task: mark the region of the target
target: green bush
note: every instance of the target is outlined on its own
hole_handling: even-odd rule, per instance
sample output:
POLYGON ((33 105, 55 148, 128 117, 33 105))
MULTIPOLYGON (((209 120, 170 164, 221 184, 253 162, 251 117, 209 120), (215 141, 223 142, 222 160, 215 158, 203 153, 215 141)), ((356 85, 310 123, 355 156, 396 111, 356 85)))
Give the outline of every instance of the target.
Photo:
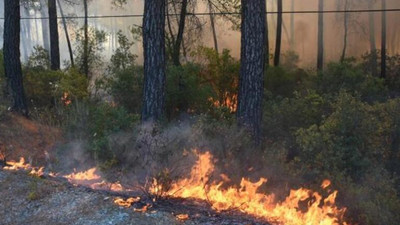
POLYGON ((332 94, 336 95, 341 90, 345 90, 351 93, 355 94, 359 94, 362 98, 364 100, 370 101, 379 100, 383 98, 387 92, 387 88, 385 87, 384 80, 374 77, 369 74, 364 72, 361 65, 355 63, 355 60, 349 59, 341 63, 332 63, 328 64, 327 69, 323 73, 319 74, 317 82, 317 88, 320 93, 328 94, 332 94))
POLYGON ((24 68, 24 85, 26 92, 26 94, 31 106, 38 107, 52 107, 61 102, 67 105, 68 101, 81 100, 88 97, 88 82, 86 78, 75 70, 71 69, 65 72, 31 68, 24 68))
POLYGON ((266 72, 264 80, 265 85, 265 89, 269 91, 272 95, 277 96, 288 97, 292 97, 295 91, 299 91, 304 88, 308 81, 310 77, 307 72, 301 69, 293 68, 291 70, 281 67, 269 67, 266 72))
POLYGON ((194 112, 198 113, 205 112, 209 109, 211 103, 209 99, 213 96, 213 92, 210 86, 199 76, 200 70, 199 66, 189 63, 179 67, 173 66, 169 66, 167 70, 167 77, 166 104, 167 114, 169 118, 173 118, 181 113, 190 113, 194 112))
POLYGON ((116 158, 115 151, 114 153, 113 148, 109 143, 109 136, 119 132, 126 131, 133 126, 135 122, 139 121, 139 116, 128 113, 124 108, 120 107, 115 107, 105 103, 101 103, 93 105, 89 108, 88 121, 87 123, 88 127, 89 149, 98 160, 107 162, 116 158))

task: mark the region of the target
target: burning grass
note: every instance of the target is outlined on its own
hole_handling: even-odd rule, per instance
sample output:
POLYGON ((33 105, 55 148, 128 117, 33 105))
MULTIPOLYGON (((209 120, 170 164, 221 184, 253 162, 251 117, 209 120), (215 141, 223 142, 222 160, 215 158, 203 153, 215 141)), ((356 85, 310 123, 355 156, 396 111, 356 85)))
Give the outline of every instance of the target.
MULTIPOLYGON (((323 198, 322 195, 309 189, 301 188, 297 190, 291 190, 289 195, 283 202, 277 202, 273 194, 270 195, 258 193, 259 188, 268 181, 266 178, 262 178, 257 182, 253 182, 243 177, 239 187, 234 187, 222 188, 224 182, 216 183, 210 180, 211 173, 214 171, 215 167, 212 161, 213 157, 209 152, 198 154, 199 159, 193 167, 189 178, 185 178, 174 182, 169 190, 162 190, 164 187, 155 180, 150 192, 157 194, 162 193, 165 197, 184 198, 190 198, 208 201, 216 211, 238 210, 242 212, 277 224, 294 225, 304 224, 311 225, 344 225, 348 224, 342 220, 346 209, 337 207, 335 201, 337 195, 337 191, 331 192, 328 197, 323 198), (305 203, 305 208, 301 207, 305 203)), ((321 186, 326 190, 330 185, 330 181, 325 180, 321 186)))
MULTIPOLYGON (((213 209, 218 212, 231 211, 231 210, 238 211, 275 224, 296 225, 304 224, 311 225, 347 225, 342 219, 347 208, 339 208, 335 202, 338 192, 329 190, 331 183, 329 180, 324 180, 321 186, 328 194, 326 198, 321 194, 305 188, 301 188, 296 190, 291 190, 289 194, 284 201, 277 201, 274 194, 264 194, 259 191, 260 187, 267 182, 267 178, 260 178, 258 182, 253 182, 243 177, 238 187, 232 186, 227 187, 224 182, 217 183, 212 180, 211 175, 215 171, 215 166, 213 162, 213 155, 209 152, 201 153, 194 151, 197 155, 198 159, 192 169, 188 178, 184 178, 170 183, 167 188, 156 179, 153 180, 153 184, 149 189, 149 193, 159 197, 168 198, 177 198, 201 200, 208 202, 213 209)), ((116 192, 120 192, 131 190, 122 186, 120 183, 111 183, 104 181, 102 177, 95 167, 86 171, 80 172, 76 172, 63 176, 71 183, 77 185, 83 185, 98 190, 106 190, 116 192)), ((5 170, 24 170, 36 176, 43 176, 44 172, 44 168, 36 168, 26 163, 23 158, 18 162, 9 162, 5 170)), ((119 197, 114 199, 114 204, 119 206, 128 208, 141 201, 141 197, 133 197, 124 199, 119 197)), ((154 206, 148 202, 140 207, 134 207, 134 212, 146 212, 154 206)), ((176 218, 181 221, 189 219, 189 214, 180 214, 176 218)), ((225 181, 230 179, 225 175, 221 174, 221 176, 225 181)), ((154 202, 159 198, 155 197, 154 202)))

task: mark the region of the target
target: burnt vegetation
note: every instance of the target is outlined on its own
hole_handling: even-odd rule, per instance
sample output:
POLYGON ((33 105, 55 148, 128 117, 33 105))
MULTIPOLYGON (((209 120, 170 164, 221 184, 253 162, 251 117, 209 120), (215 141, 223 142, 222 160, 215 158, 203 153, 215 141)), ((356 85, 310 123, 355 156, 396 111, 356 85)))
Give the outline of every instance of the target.
MULTIPOLYGON (((0 54, 0 158, 17 157, 10 141, 23 132, 10 128, 20 114, 39 124, 60 130, 62 138, 50 152, 50 160, 42 161, 61 171, 78 167, 87 162, 98 167, 111 182, 120 181, 129 184, 147 186, 150 178, 156 178, 166 190, 172 182, 187 175, 186 153, 194 149, 213 152, 219 172, 230 177, 228 185, 238 185, 244 176, 254 180, 267 176, 268 182, 260 191, 268 188, 281 200, 293 189, 303 187, 320 191, 321 180, 332 180, 332 188, 339 191, 337 204, 347 208, 344 220, 352 224, 381 225, 400 224, 400 55, 387 51, 386 12, 370 14, 367 27, 375 32, 367 34, 370 44, 363 55, 350 57, 347 36, 354 18, 348 12, 336 17, 343 28, 343 49, 338 49, 340 58, 330 61, 323 55, 327 42, 323 34, 331 28, 324 26, 324 1, 315 1, 319 11, 315 36, 318 41, 315 66, 310 67, 299 63, 299 55, 292 49, 283 52, 282 34, 287 30, 282 20, 282 0, 275 1, 278 11, 276 25, 272 33, 266 15, 266 0, 219 1, 209 0, 204 3, 210 13, 230 11, 238 14, 207 15, 211 28, 195 14, 198 1, 184 0, 145 0, 143 24, 129 27, 129 32, 118 31, 117 47, 108 60, 102 55, 109 34, 87 21, 92 1, 45 1, 49 16, 47 21, 50 31, 49 48, 35 46, 27 61, 20 62, 20 7, 35 7, 43 1, 28 1, 4 0, 4 46, 0 54), (234 57, 231 51, 218 45, 218 22, 242 33, 240 57, 234 57), (58 20, 64 4, 70 4, 84 12, 84 21, 58 20), (63 65, 60 60, 59 38, 66 34, 70 50, 63 65), (204 32, 213 32, 213 48, 199 44, 204 32), (382 15, 382 28, 375 27, 377 15, 382 15), (270 52, 272 34, 276 34, 274 52, 270 52), (381 43, 377 47, 376 33, 383 33, 381 43), (143 43, 143 53, 133 47, 143 43)), ((338 6, 349 9, 355 1, 338 1, 338 6)), ((364 1, 369 8, 376 4, 386 7, 385 1, 364 1)), ((31 201, 38 199, 36 184, 28 197, 31 201)), ((125 7, 128 1, 113 1, 114 7, 125 7)), ((25 156, 39 157, 32 153, 24 151, 25 156)))

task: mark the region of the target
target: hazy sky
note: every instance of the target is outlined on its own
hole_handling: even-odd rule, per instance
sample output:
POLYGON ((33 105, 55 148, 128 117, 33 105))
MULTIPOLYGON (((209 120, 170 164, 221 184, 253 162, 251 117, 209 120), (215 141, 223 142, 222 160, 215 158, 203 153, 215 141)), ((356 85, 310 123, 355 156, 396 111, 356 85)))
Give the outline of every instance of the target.
MULTIPOLYGON (((301 63, 306 66, 314 66, 316 56, 317 18, 317 14, 295 14, 294 22, 295 51, 299 54, 301 63)), ((369 36, 368 13, 350 14, 348 46, 348 55, 359 56, 369 50, 369 36)), ((327 60, 337 60, 340 56, 343 45, 343 14, 325 14, 325 52, 327 60)), ((104 30, 109 34, 108 41, 105 46, 104 59, 108 59, 117 46, 115 37, 115 33, 121 29, 127 34, 130 26, 135 25, 141 25, 142 18, 104 18, 102 19, 91 19, 90 24, 100 29, 104 30)), ((127 6, 123 9, 117 9, 111 6, 111 0, 96 0, 91 3, 89 10, 90 15, 106 15, 139 14, 143 14, 143 4, 144 0, 129 0, 127 6)), ((221 49, 224 48, 230 49, 235 57, 239 57, 240 45, 240 32, 231 30, 231 25, 226 23, 224 20, 218 19, 217 24, 218 41, 221 49)), ((24 21, 23 28, 26 30, 29 26, 29 33, 22 37, 22 49, 29 49, 21 55, 27 55, 34 45, 43 45, 42 21, 39 20, 35 21, 24 21)), ((398 32, 400 28, 400 12, 388 12, 388 50, 389 54, 398 53, 399 49, 400 36, 398 32)), ((289 49, 289 44, 288 39, 291 35, 291 22, 289 13, 284 15, 283 48, 283 53, 289 49)), ((294 10, 317 10, 318 6, 318 0, 294 0, 294 10)), ((198 43, 212 47, 211 31, 209 25, 209 16, 199 17, 205 25, 203 39, 198 43)), ((273 50, 275 42, 276 15, 268 14, 271 52, 273 50)), ((375 13, 376 35, 375 35, 378 48, 380 41, 380 25, 381 13, 375 13)), ((366 0, 348 0, 352 2, 351 9, 367 9, 366 0)), ((63 54, 63 59, 68 59, 64 33, 60 25, 60 31, 61 47, 63 54)), ((83 13, 80 5, 71 8, 64 5, 64 9, 68 14, 73 13, 77 15, 82 15, 83 13)), ((332 10, 337 9, 337 3, 345 0, 325 0, 326 10, 332 10)), ((400 0, 387 0, 387 8, 400 8, 400 0)), ((268 11, 276 11, 276 0, 268 0, 268 11)), ((290 11, 292 0, 284 0, 284 11, 290 11)), ((141 42, 132 49, 136 54, 141 55, 141 42)), ((197 8, 197 12, 206 12, 206 9, 202 5, 201 0, 198 0, 199 4, 197 8)), ((380 0, 374 7, 377 9, 380 8, 380 0)), ((2 17, 3 11, 3 2, 0 7, 2 17)), ((29 16, 34 17, 35 13, 31 11, 29 16)), ((40 17, 40 12, 35 15, 40 17)), ((78 25, 74 27, 77 29, 78 25)))

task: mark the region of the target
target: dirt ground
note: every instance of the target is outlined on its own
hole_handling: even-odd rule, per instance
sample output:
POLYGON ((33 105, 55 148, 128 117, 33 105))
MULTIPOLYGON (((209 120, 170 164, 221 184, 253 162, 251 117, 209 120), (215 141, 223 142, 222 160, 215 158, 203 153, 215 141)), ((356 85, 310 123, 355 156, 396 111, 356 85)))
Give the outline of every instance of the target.
POLYGON ((211 210, 203 209, 198 213, 192 208, 176 205, 172 202, 163 206, 156 206, 144 212, 135 212, 134 207, 126 208, 114 204, 115 196, 99 191, 95 191, 82 187, 76 187, 54 180, 41 178, 29 175, 23 171, 13 172, 0 170, 0 225, 68 225, 72 224, 77 225, 123 225, 127 224, 144 225, 164 225, 185 224, 189 225, 200 224, 206 225, 229 224, 245 225, 254 224, 262 224, 240 216, 224 215, 215 212, 208 215, 204 212, 212 212, 211 210), (184 221, 177 219, 176 215, 188 213, 189 219, 184 221), (173 212, 175 207, 177 212, 173 212))
POLYGON ((268 224, 264 222, 259 222, 236 212, 217 213, 206 204, 180 200, 165 200, 160 203, 155 203, 145 212, 136 212, 134 207, 127 208, 116 205, 114 201, 118 196, 114 193, 109 193, 72 185, 66 181, 29 175, 27 171, 7 171, 1 169, 2 161, 5 157, 9 160, 18 160, 22 156, 32 165, 48 166, 54 159, 51 158, 56 145, 63 142, 62 132, 58 129, 40 124, 22 117, 10 114, 7 118, 0 121, 0 225, 123 225, 127 224, 142 225, 156 225, 183 224, 192 225, 196 224, 211 225, 238 224, 236 225, 268 224), (189 215, 188 220, 179 220, 176 215, 189 215))

